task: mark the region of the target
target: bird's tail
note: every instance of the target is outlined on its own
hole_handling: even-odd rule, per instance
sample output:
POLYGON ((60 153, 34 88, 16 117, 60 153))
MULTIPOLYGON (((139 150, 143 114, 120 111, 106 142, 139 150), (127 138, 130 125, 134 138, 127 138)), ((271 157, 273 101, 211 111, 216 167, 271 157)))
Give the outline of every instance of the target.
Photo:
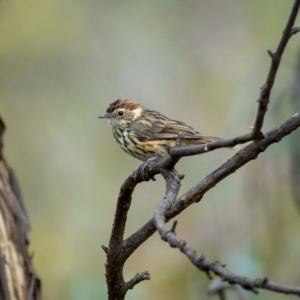
POLYGON ((214 141, 220 139, 219 137, 207 136, 203 136, 201 140, 199 141, 200 143, 198 144, 203 144, 214 141))
POLYGON ((219 139, 218 137, 208 136, 198 135, 200 136, 194 137, 187 137, 189 138, 184 137, 182 138, 181 143, 182 147, 183 146, 200 145, 208 143, 219 139))
MULTIPOLYGON (((194 143, 198 145, 204 144, 220 139, 219 137, 207 136, 203 136, 202 139, 196 141, 198 142, 194 143)), ((233 147, 228 147, 228 149, 235 150, 235 151, 240 150, 240 147, 237 145, 233 147)))

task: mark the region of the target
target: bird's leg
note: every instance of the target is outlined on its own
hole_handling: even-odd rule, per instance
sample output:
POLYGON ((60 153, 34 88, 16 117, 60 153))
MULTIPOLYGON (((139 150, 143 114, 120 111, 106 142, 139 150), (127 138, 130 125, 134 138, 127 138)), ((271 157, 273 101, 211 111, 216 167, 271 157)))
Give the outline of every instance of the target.
POLYGON ((171 154, 171 152, 172 148, 177 147, 181 147, 181 141, 182 139, 186 134, 187 133, 179 132, 177 136, 176 142, 174 147, 169 146, 171 145, 166 144, 166 148, 169 155, 171 154))
MULTIPOLYGON (((136 181, 139 171, 143 180, 147 180, 148 179, 146 175, 146 169, 151 163, 157 161, 155 160, 159 159, 159 156, 154 156, 148 159, 141 165, 139 167, 135 172, 134 170, 133 177, 136 181)), ((179 132, 177 136, 175 147, 180 147, 181 145, 181 140, 186 134, 187 133, 179 132)), ((166 147, 167 150, 170 155, 170 153, 172 148, 171 146, 167 144, 166 147)), ((150 179, 154 181, 155 181, 155 177, 151 177, 150 179)), ((182 175, 181 177, 183 178, 184 176, 182 175)))
MULTIPOLYGON (((150 164, 158 159, 158 156, 153 156, 145 161, 142 165, 141 164, 135 172, 134 170, 133 177, 135 181, 137 178, 138 173, 140 172, 141 176, 143 180, 147 180, 148 179, 146 175, 146 169, 150 164)), ((149 178, 153 181, 157 180, 154 177, 149 178)))
POLYGON ((181 145, 181 140, 186 134, 187 133, 179 132, 177 136, 176 143, 176 147, 180 147, 181 145))

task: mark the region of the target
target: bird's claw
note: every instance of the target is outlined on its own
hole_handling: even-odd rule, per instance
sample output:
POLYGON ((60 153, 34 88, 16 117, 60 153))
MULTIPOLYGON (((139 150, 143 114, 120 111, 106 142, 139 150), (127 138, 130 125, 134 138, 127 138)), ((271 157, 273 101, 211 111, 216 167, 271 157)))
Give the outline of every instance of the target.
POLYGON ((182 138, 187 134, 183 132, 179 132, 177 136, 176 143, 176 147, 180 147, 181 146, 181 142, 182 138))
POLYGON ((133 176, 134 180, 137 180, 139 175, 141 176, 144 181, 149 181, 150 179, 154 181, 155 181, 155 178, 153 177, 149 177, 148 172, 151 168, 151 163, 146 161, 146 162, 139 166, 138 169, 133 172, 133 176))
POLYGON ((139 173, 144 181, 148 181, 151 179, 152 181, 156 181, 155 177, 149 177, 148 172, 150 169, 151 171, 151 164, 155 162, 156 161, 158 157, 156 156, 152 156, 154 157, 151 157, 147 160, 141 165, 139 167, 135 172, 134 170, 133 176, 134 180, 137 180, 139 173), (149 170, 146 170, 147 169, 149 170))

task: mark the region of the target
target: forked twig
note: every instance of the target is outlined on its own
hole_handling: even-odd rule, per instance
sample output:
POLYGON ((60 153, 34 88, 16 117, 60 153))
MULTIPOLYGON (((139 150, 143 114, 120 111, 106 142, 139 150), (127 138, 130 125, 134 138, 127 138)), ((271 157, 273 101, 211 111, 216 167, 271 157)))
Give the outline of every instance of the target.
POLYGON ((252 279, 230 273, 220 262, 212 262, 207 258, 198 254, 190 248, 186 242, 175 236, 175 224, 169 231, 164 224, 194 203, 199 202, 206 193, 222 180, 255 158, 269 147, 291 133, 300 126, 300 113, 297 113, 276 128, 264 134, 261 133, 271 93, 283 53, 291 36, 300 31, 299 27, 293 27, 300 5, 300 0, 295 0, 284 31, 275 52, 268 51, 271 58, 271 65, 265 82, 260 92, 256 117, 252 132, 232 138, 216 140, 205 145, 189 147, 180 147, 180 137, 177 142, 178 146, 170 150, 170 159, 160 164, 152 164, 147 170, 147 179, 161 173, 166 180, 167 186, 165 197, 156 209, 154 217, 138 230, 126 239, 124 239, 124 234, 128 211, 130 207, 132 194, 137 184, 145 180, 139 172, 128 177, 124 182, 119 193, 116 210, 109 246, 103 248, 107 256, 106 272, 109 300, 124 299, 127 291, 141 281, 151 279, 147 271, 138 274, 126 283, 123 277, 123 268, 126 261, 131 254, 157 230, 158 230, 163 240, 167 241, 171 246, 181 250, 197 268, 205 272, 210 276, 210 271, 231 284, 237 284, 256 293, 259 288, 282 293, 300 295, 299 287, 291 287, 274 283, 265 278, 261 279, 252 279), (221 147, 232 147, 240 143, 244 143, 250 141, 254 142, 239 151, 232 158, 202 180, 196 185, 177 199, 181 176, 173 169, 181 157, 201 154, 221 147))

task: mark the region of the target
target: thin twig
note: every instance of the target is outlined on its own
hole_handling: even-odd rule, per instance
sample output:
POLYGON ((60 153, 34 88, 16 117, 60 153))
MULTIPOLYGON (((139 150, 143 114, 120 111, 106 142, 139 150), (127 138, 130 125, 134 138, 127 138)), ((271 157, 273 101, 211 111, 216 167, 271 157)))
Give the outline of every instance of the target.
MULTIPOLYGON (((179 198, 175 202, 172 206, 165 210, 166 214, 157 222, 167 221, 177 215, 190 205, 200 200, 204 195, 208 191, 223 179, 231 174, 251 160, 256 158, 260 153, 264 151, 272 144, 278 142, 293 131, 300 127, 300 113, 297 113, 281 125, 267 133, 262 139, 249 145, 237 153, 229 160, 212 173, 205 178, 179 198)), ((240 284, 244 288, 249 289, 256 293, 256 288, 261 288, 283 293, 299 295, 299 288, 282 285, 263 279, 255 280, 233 274, 227 271, 223 265, 217 262, 212 262, 203 256, 199 256, 192 250, 188 246, 185 241, 178 240, 171 230, 162 231, 162 239, 167 239, 171 246, 179 248, 183 252, 187 254, 191 261, 195 260, 199 268, 207 273, 211 271, 220 276, 230 283, 240 284)), ((142 228, 125 240, 124 244, 127 245, 125 252, 126 258, 156 231, 155 218, 145 224, 142 228)))
MULTIPOLYGON (((211 261, 207 258, 202 255, 198 255, 184 240, 177 238, 175 234, 168 230, 167 229, 163 221, 165 217, 161 214, 155 214, 154 221, 161 236, 163 240, 167 241, 172 248, 177 248, 186 255, 189 259, 198 269, 207 273, 212 272, 221 277, 225 281, 231 284, 238 284, 244 288, 244 289, 249 290, 256 294, 258 293, 258 289, 264 289, 269 290, 280 293, 288 294, 292 294, 300 296, 300 287, 294 287, 271 282, 265 278, 252 279, 238 275, 234 274, 231 272, 227 271, 225 267, 218 261, 214 262, 211 261)), ((158 211, 163 206, 162 202, 158 207, 158 211)))
MULTIPOLYGON (((222 165, 213 172, 207 176, 196 185, 190 189, 179 198, 168 212, 166 216, 166 220, 169 220, 179 214, 190 205, 201 200, 205 193, 207 192, 225 178, 236 171, 250 161, 256 159, 258 155, 266 150, 271 145, 278 142, 283 138, 295 130, 300 126, 300 113, 297 113, 282 124, 276 128, 266 133, 262 139, 247 146, 238 152, 229 160, 222 165)), ((146 240, 156 231, 155 225, 152 218, 142 227, 124 241, 125 248, 124 251, 124 255, 128 257, 146 240)))
POLYGON ((299 10, 300 2, 299 0, 295 0, 289 17, 281 38, 278 45, 276 50, 273 55, 271 60, 271 64, 267 78, 265 84, 262 86, 260 95, 258 101, 259 105, 253 129, 251 135, 251 139, 255 139, 259 137, 264 121, 264 117, 266 113, 272 88, 273 87, 278 68, 280 64, 281 59, 286 46, 291 36, 291 33, 299 10))
POLYGON ((215 149, 226 147, 233 147, 238 144, 242 144, 254 140, 261 138, 261 132, 270 97, 271 92, 281 60, 285 48, 291 36, 299 31, 297 27, 293 28, 294 23, 298 13, 300 4, 300 0, 295 0, 295 1, 285 28, 276 50, 273 54, 269 49, 268 52, 271 57, 271 65, 265 83, 261 88, 260 94, 257 102, 259 103, 253 129, 250 133, 241 135, 233 138, 223 139, 216 140, 205 145, 190 147, 174 147, 171 151, 171 155, 182 157, 200 154, 211 151, 215 149))
POLYGON ((296 26, 292 29, 291 34, 291 36, 298 33, 299 31, 300 33, 300 26, 296 26))
POLYGON ((123 266, 128 257, 145 241, 155 232, 157 227, 163 239, 167 240, 171 246, 177 247, 189 257, 197 256, 197 266, 209 275, 210 271, 221 276, 225 280, 231 283, 236 283, 253 291, 257 288, 263 288, 285 293, 293 293, 298 295, 298 289, 279 285, 263 280, 253 280, 230 273, 219 263, 213 263, 203 256, 199 256, 187 246, 186 242, 176 238, 174 231, 165 229, 165 223, 193 203, 200 201, 204 194, 212 188, 219 182, 256 157, 272 144, 279 141, 300 126, 300 117, 299 112, 276 128, 263 135, 261 131, 268 105, 270 96, 282 55, 289 39, 292 35, 299 31, 297 27, 292 28, 299 9, 300 0, 295 0, 294 4, 284 31, 279 43, 275 52, 268 51, 271 58, 271 66, 265 83, 262 88, 259 96, 257 113, 252 132, 234 138, 217 140, 202 146, 186 147, 176 147, 170 150, 170 159, 160 164, 152 164, 146 168, 146 181, 160 172, 166 178, 167 186, 167 192, 164 200, 155 213, 155 217, 149 221, 141 228, 124 241, 124 234, 127 216, 131 203, 131 197, 136 185, 145 179, 139 170, 125 180, 121 188, 118 199, 115 217, 108 249, 107 250, 106 277, 108 289, 109 299, 124 299, 127 289, 141 281, 138 275, 126 284, 123 277, 123 266), (199 154, 223 147, 231 147, 248 141, 254 141, 253 143, 241 150, 214 172, 205 178, 182 196, 176 200, 181 178, 173 168, 181 157, 199 154))
POLYGON ((127 288, 129 289, 133 289, 135 285, 142 281, 147 280, 151 280, 150 275, 148 271, 143 271, 145 272, 138 273, 136 274, 134 278, 133 278, 129 281, 126 283, 127 288))
POLYGON ((205 272, 209 275, 212 272, 221 277, 225 281, 231 284, 238 284, 247 290, 258 293, 258 288, 275 291, 280 293, 300 295, 300 287, 292 287, 271 282, 266 278, 260 279, 251 279, 238 275, 232 273, 226 270, 225 266, 219 262, 213 262, 202 255, 198 255, 185 241, 180 239, 175 235, 174 230, 168 230, 166 226, 166 217, 167 213, 172 207, 177 197, 180 186, 180 179, 177 172, 174 170, 165 170, 162 174, 166 181, 166 185, 167 185, 164 199, 159 204, 155 211, 153 220, 156 228, 164 241, 168 242, 171 247, 177 248, 187 256, 192 263, 200 270, 205 272))

